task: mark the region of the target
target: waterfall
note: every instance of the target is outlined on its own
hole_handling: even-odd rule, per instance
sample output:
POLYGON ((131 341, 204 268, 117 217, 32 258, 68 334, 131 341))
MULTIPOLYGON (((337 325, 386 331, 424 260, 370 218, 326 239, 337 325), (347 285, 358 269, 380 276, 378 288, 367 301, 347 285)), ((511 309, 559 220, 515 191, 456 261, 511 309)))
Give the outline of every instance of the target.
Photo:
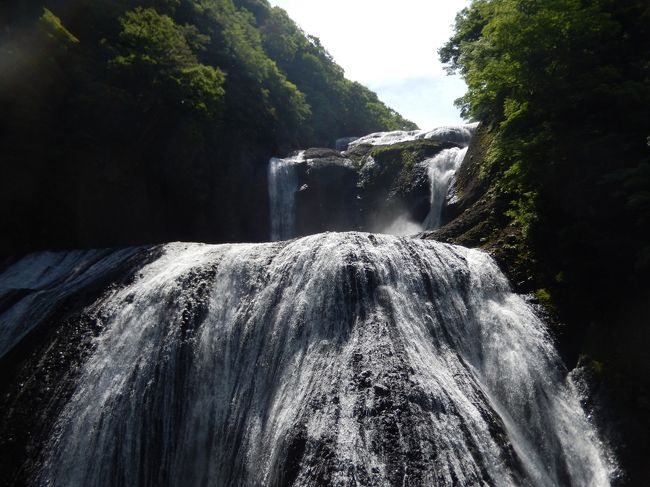
MULTIPOLYGON (((336 141, 337 150, 365 146, 366 153, 359 167, 355 167, 350 161, 349 166, 358 173, 360 178, 362 173, 375 164, 372 155, 368 153, 372 146, 380 145, 384 146, 426 139, 459 146, 458 148, 444 149, 433 158, 417 162, 427 165, 427 169, 430 189, 430 201, 429 212, 421 225, 421 214, 415 219, 409 209, 404 208, 398 216, 378 226, 371 221, 363 221, 363 217, 352 217, 347 220, 363 223, 353 227, 348 225, 344 228, 367 229, 398 235, 415 234, 424 230, 432 230, 440 226, 441 215, 455 172, 459 168, 473 135, 478 127, 477 123, 458 126, 442 126, 429 131, 420 130, 409 131, 378 132, 359 138, 344 138, 336 141)), ((285 159, 271 158, 268 169, 268 178, 270 205, 271 241, 285 240, 309 233, 299 222, 296 226, 296 193, 301 184, 296 169, 298 164, 305 162, 305 150, 285 159)), ((330 189, 319 196, 318 207, 322 210, 341 213, 357 211, 358 201, 332 207, 332 200, 328 200, 327 195, 336 194, 337 188, 333 186, 339 183, 328 182, 324 177, 323 186, 331 183, 330 189)), ((324 225, 318 227, 318 231, 338 229, 324 225)), ((376 208, 364 208, 365 214, 371 214, 376 208)), ((362 189, 357 199, 363 200, 365 196, 362 189)), ((312 211, 309 218, 319 218, 312 211)), ((332 154, 326 154, 323 159, 332 158, 332 154)), ((348 155, 342 151, 341 158, 348 155)), ((398 189, 392 188, 393 195, 398 189)), ((313 154, 308 157, 312 160, 313 154)))
POLYGON ((271 238, 272 242, 291 238, 295 236, 295 193, 298 189, 298 177, 296 173, 296 164, 302 162, 304 152, 300 152, 295 155, 286 159, 271 158, 268 169, 268 178, 270 206, 271 238))
POLYGON ((478 127, 479 123, 472 123, 459 126, 444 126, 436 128, 425 135, 425 138, 430 139, 453 142, 463 146, 468 146, 475 132, 478 127))
POLYGON ((424 229, 431 230, 438 228, 441 223, 441 215, 443 207, 447 199, 450 187, 456 172, 460 166, 467 152, 467 147, 462 148, 457 148, 445 149, 432 158, 425 162, 428 166, 428 174, 430 185, 430 210, 423 224, 424 229))
POLYGON ((344 143, 350 148, 361 145, 390 145, 399 143, 425 139, 437 140, 444 142, 452 142, 464 146, 468 145, 479 123, 472 123, 459 126, 441 126, 429 131, 424 130, 381 132, 373 133, 355 140, 350 141, 346 139, 344 143))
MULTIPOLYGON (((365 485, 370 486, 470 485, 609 486, 610 464, 554 348, 546 327, 527 303, 513 292, 490 256, 480 251, 429 241, 352 232, 320 234, 294 240, 264 244, 207 245, 174 243, 164 246, 159 257, 148 262, 119 288, 113 288, 83 311, 101 321, 92 349, 54 425, 36 483, 44 485, 147 486, 365 485)), ((37 259, 29 265, 39 274, 46 261, 37 259)), ((62 254, 61 260, 82 258, 74 254, 62 254)))

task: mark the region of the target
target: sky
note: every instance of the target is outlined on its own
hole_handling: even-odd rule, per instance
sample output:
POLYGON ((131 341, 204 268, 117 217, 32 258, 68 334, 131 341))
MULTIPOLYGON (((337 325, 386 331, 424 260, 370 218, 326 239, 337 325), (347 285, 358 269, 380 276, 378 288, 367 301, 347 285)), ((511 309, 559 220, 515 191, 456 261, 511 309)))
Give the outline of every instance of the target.
POLYGON ((346 77, 364 84, 377 93, 380 99, 407 118, 418 124, 422 130, 444 125, 463 123, 453 101, 465 93, 465 84, 459 77, 446 75, 438 58, 437 50, 450 38, 456 13, 469 4, 468 0, 271 0, 271 4, 285 9, 289 15, 306 33, 319 37, 324 46, 346 73, 346 77))

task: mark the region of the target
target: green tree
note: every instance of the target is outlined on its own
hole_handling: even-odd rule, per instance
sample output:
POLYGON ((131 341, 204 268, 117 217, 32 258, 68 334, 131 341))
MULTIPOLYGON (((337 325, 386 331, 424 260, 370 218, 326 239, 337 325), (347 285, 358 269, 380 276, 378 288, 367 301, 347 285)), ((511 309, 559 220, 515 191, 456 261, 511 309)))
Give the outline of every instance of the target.
POLYGON ((412 125, 381 103, 368 89, 351 83, 317 39, 306 35, 283 11, 262 0, 44 0, 41 4, 16 0, 0 2, 0 92, 2 164, 0 168, 3 220, 9 222, 0 244, 0 253, 63 245, 67 247, 184 239, 220 241, 236 239, 257 240, 267 237, 264 220, 266 201, 264 174, 269 157, 314 144, 329 145, 338 137, 412 125))
POLYGON ((220 69, 199 63, 193 50, 201 50, 210 38, 200 34, 193 25, 178 26, 170 16, 158 14, 153 8, 137 8, 127 12, 119 19, 122 29, 118 37, 115 57, 109 61, 109 68, 116 73, 121 83, 126 89, 135 92, 145 112, 160 104, 162 100, 173 105, 187 107, 213 117, 219 113, 225 92, 223 87, 225 82, 225 75, 220 69))
MULTIPOLYGON (((648 6, 646 2, 601 0, 477 0, 457 16, 455 34, 439 53, 451 71, 459 71, 468 84, 468 92, 457 102, 466 117, 490 124, 498 133, 488 159, 501 170, 501 189, 512 202, 508 214, 525 229, 533 228, 536 221, 548 221, 551 217, 592 218, 593 208, 588 208, 599 194, 617 192, 606 184, 607 176, 625 168, 634 168, 648 158, 645 140, 650 129, 647 118, 639 108, 650 101, 648 51, 648 6), (577 193, 584 197, 585 203, 575 201, 577 193)), ((613 217, 611 209, 603 208, 602 216, 613 217)), ((596 242, 603 237, 593 235, 596 242)))

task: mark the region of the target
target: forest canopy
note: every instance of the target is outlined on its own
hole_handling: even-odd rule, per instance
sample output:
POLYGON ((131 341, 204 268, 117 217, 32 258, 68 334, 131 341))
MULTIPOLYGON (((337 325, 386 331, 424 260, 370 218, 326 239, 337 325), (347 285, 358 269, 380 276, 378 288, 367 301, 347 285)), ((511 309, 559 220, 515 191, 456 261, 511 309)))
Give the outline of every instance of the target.
MULTIPOLYGON (((160 0, 156 1, 118 0, 99 2, 88 0, 51 0, 43 2, 6 2, 3 18, 8 19, 1 44, 3 63, 9 68, 22 67, 20 84, 35 80, 47 80, 49 87, 37 86, 39 96, 45 96, 50 107, 57 102, 78 103, 87 109, 93 100, 105 99, 107 91, 134 106, 138 114, 148 113, 157 105, 171 112, 197 112, 211 117, 214 125, 226 121, 248 131, 254 126, 267 137, 286 139, 303 146, 331 144, 334 138, 381 130, 413 128, 413 124, 380 102, 375 94, 366 88, 345 78, 344 73, 316 38, 305 34, 280 8, 273 8, 264 0, 160 0), (74 83, 83 93, 64 91, 74 83)), ((4 106, 28 117, 25 99, 34 93, 16 93, 19 79, 4 74, 2 81, 4 106)))
POLYGON ((483 172, 497 174, 499 194, 507 204, 506 215, 539 250, 539 254, 553 253, 551 272, 571 288, 573 277, 590 275, 605 262, 610 262, 626 279, 650 267, 650 251, 643 233, 650 221, 650 120, 646 114, 650 102, 650 3, 638 0, 476 0, 457 15, 454 36, 438 52, 450 71, 460 73, 468 85, 468 92, 456 102, 466 118, 482 121, 490 127, 494 135, 483 172))
POLYGON ((0 244, 0 253, 33 247, 108 245, 184 238, 198 240, 259 239, 268 232, 255 216, 267 212, 263 170, 269 158, 303 146, 333 146, 336 139, 384 130, 412 129, 417 127, 381 102, 373 91, 348 79, 317 38, 305 34, 280 8, 272 8, 266 0, 46 0, 39 2, 12 0, 0 3, 0 101, 3 156, 1 168, 2 220, 9 222, 7 235, 0 244))

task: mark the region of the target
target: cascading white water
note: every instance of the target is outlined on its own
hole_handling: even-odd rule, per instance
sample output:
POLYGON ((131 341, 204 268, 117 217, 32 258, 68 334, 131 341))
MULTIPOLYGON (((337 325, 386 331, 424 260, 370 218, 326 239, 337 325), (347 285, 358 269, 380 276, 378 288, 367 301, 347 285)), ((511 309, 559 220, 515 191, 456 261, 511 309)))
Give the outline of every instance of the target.
POLYGON ((268 183, 270 203, 271 240, 275 241, 288 239, 295 236, 295 194, 298 189, 298 177, 296 173, 296 164, 302 162, 304 152, 300 152, 295 155, 284 159, 271 158, 268 169, 268 183))
POLYGON ((360 145, 387 145, 424 139, 429 139, 455 143, 461 145, 468 145, 474 132, 478 126, 478 122, 459 126, 446 126, 438 127, 432 130, 398 131, 373 133, 351 141, 344 139, 348 148, 352 148, 360 145))
POLYGON ((464 146, 468 146, 475 132, 480 123, 476 122, 458 126, 444 126, 436 128, 426 134, 425 138, 429 139, 452 142, 464 146))
POLYGON ((447 199, 450 187, 456 172, 462 163, 468 149, 464 148, 457 148, 445 149, 432 158, 424 162, 428 165, 428 176, 430 184, 430 210, 422 225, 425 230, 432 230, 438 228, 441 223, 441 215, 443 207, 447 199))
POLYGON ((563 370, 546 328, 524 300, 511 292, 506 280, 487 253, 429 241, 359 233, 328 233, 272 244, 205 245, 167 244, 161 257, 142 268, 134 282, 103 297, 87 311, 101 319, 102 330, 71 397, 57 421, 38 480, 42 485, 141 486, 373 485, 463 485, 608 486, 610 464, 563 370))
MULTIPOLYGON (((424 222, 415 222, 407 210, 393 220, 379 228, 375 225, 369 226, 376 231, 397 235, 406 235, 419 233, 423 230, 432 230, 439 227, 442 209, 455 173, 462 161, 472 137, 478 126, 478 122, 459 126, 442 126, 429 131, 420 130, 410 131, 378 132, 357 139, 351 138, 339 139, 336 143, 337 149, 352 148, 362 145, 387 145, 424 139, 434 140, 458 145, 462 148, 445 149, 434 157, 424 162, 428 165, 428 175, 430 183, 430 210, 424 222)), ((269 163, 268 176, 270 207, 271 241, 284 240, 298 236, 301 232, 296 232, 295 215, 295 197, 299 184, 296 165, 304 162, 304 151, 286 159, 272 158, 269 163)), ((374 164, 372 156, 365 158, 365 168, 374 164)), ((349 211, 354 211, 351 204, 349 211)))

